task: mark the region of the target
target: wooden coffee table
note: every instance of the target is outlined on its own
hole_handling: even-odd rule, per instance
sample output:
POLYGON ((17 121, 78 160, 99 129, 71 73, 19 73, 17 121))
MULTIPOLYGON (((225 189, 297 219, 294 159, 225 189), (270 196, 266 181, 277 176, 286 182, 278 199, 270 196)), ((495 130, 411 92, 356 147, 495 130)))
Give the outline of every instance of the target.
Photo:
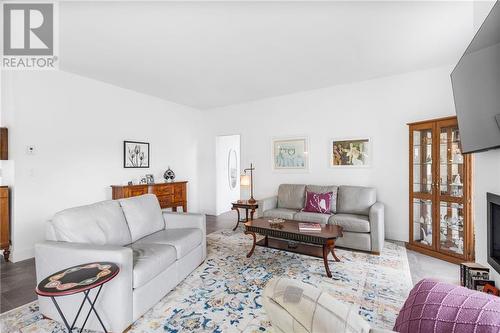
POLYGON ((308 223, 304 222, 285 220, 281 228, 271 227, 270 223, 268 222, 269 218, 260 218, 255 220, 245 223, 245 234, 249 234, 253 236, 253 244, 251 249, 246 258, 249 258, 253 255, 256 245, 298 253, 312 256, 324 259, 323 260, 327 276, 332 277, 328 262, 328 255, 331 253, 336 262, 340 261, 334 251, 336 238, 342 237, 342 227, 335 225, 322 225, 321 231, 313 232, 303 232, 299 231, 299 223, 308 223), (256 233, 266 237, 258 241, 256 239, 256 233), (289 242, 294 242, 293 246, 289 242))

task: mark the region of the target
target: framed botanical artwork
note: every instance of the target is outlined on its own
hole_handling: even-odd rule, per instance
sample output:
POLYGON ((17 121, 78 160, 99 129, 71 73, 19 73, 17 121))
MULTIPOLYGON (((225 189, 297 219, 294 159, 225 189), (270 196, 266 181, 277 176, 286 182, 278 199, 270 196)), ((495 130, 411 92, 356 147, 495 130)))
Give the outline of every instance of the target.
POLYGON ((274 138, 272 143, 273 145, 272 149, 273 167, 274 170, 293 171, 307 171, 309 168, 309 158, 308 153, 309 145, 307 137, 297 137, 293 138, 274 138))
POLYGON ((150 164, 150 156, 149 143, 144 142, 128 141, 124 141, 124 168, 149 168, 150 164))
POLYGON ((332 139, 330 142, 329 149, 330 167, 369 167, 371 159, 371 142, 370 138, 352 138, 348 139, 332 139))

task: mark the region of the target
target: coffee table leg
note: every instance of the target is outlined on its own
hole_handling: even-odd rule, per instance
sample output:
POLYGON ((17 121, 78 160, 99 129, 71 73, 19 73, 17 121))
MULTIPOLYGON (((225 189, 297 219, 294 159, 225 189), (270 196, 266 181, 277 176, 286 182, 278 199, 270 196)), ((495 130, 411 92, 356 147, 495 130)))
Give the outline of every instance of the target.
POLYGON ((336 255, 334 250, 335 246, 335 241, 333 240, 330 246, 330 249, 331 253, 333 256, 336 262, 340 262, 340 260, 336 255))
POLYGON ((239 224, 240 220, 240 213, 238 208, 233 207, 230 209, 235 210, 236 210, 237 214, 237 221, 235 227, 231 230, 235 231, 237 228, 239 224))
POLYGON ((323 244, 323 259, 326 272, 327 276, 330 278, 332 277, 331 270, 330 272, 328 261, 328 255, 330 252, 330 251, 329 247, 325 244, 324 246, 323 244))
POLYGON ((252 256, 255 249, 256 243, 256 234, 254 232, 246 231, 245 230, 245 235, 250 234, 253 236, 253 243, 252 247, 250 251, 246 256, 248 258, 250 258, 252 256))

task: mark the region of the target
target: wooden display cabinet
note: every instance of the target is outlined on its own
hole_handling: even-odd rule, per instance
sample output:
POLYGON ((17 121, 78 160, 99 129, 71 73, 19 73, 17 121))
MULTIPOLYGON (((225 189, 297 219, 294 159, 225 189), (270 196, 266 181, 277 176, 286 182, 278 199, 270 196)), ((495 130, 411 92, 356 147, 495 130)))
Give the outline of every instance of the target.
POLYGON ((409 241, 406 248, 441 259, 455 263, 459 263, 474 260, 474 236, 471 199, 472 195, 472 155, 462 155, 461 150, 460 136, 456 116, 408 124, 409 128, 409 241))

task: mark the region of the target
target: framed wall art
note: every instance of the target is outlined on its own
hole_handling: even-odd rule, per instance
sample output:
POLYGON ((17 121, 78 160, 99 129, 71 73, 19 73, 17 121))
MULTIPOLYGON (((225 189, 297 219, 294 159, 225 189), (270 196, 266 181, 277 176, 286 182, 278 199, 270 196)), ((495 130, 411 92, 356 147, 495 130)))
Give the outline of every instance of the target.
POLYGON ((144 142, 128 141, 124 141, 124 168, 149 168, 150 164, 150 154, 149 143, 144 142))
POLYGON ((274 170, 293 171, 307 171, 309 168, 309 157, 308 153, 309 147, 308 137, 294 137, 292 138, 274 138, 272 141, 272 148, 273 168, 274 170))
POLYGON ((369 167, 371 160, 371 142, 370 138, 351 138, 347 139, 331 139, 329 147, 329 151, 330 167, 369 167))

